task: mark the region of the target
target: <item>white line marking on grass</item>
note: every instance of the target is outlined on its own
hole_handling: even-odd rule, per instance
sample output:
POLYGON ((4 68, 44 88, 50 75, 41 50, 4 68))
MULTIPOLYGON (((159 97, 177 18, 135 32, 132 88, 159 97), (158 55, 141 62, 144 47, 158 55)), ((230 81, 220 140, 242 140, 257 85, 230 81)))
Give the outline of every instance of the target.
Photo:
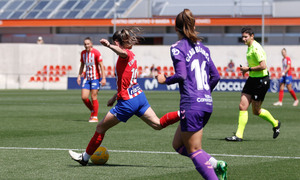
MULTIPOLYGON (((252 155, 242 155, 224 154, 209 154, 213 156, 230 157, 235 157, 254 158, 265 158, 284 159, 300 159, 300 157, 296 157, 280 156, 270 156, 252 155)), ((79 151, 83 151, 83 149, 74 149, 56 148, 39 148, 21 147, 0 147, 0 149, 7 150, 39 150, 58 151, 65 151, 70 150, 79 151)), ((122 150, 109 150, 110 152, 125 153, 134 153, 153 154, 179 154, 176 152, 170 152, 152 151, 140 151, 122 150)))

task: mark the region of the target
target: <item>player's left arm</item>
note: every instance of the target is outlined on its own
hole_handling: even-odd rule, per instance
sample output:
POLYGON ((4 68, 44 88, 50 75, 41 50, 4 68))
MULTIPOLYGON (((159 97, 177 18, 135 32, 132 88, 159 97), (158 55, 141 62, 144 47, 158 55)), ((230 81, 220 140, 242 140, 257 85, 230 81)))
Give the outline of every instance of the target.
POLYGON ((105 86, 106 82, 106 77, 104 68, 103 61, 100 61, 98 65, 101 72, 101 76, 102 78, 100 84, 103 86, 105 86))
POLYGON ((282 76, 286 75, 290 69, 291 67, 291 59, 290 61, 289 57, 287 57, 287 66, 285 70, 282 74, 282 76))
POLYGON ((107 105, 108 106, 110 107, 111 105, 112 107, 117 98, 117 93, 115 93, 112 98, 108 100, 107 105))
POLYGON ((213 90, 220 80, 220 76, 219 73, 212 60, 209 63, 209 84, 211 92, 213 91, 213 90))

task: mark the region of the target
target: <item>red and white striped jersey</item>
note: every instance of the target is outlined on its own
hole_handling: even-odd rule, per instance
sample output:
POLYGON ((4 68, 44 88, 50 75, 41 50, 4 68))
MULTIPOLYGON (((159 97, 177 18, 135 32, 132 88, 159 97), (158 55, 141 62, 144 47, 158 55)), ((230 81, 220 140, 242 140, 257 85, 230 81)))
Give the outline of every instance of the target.
POLYGON ((291 61, 290 57, 286 56, 287 57, 283 58, 282 63, 283 68, 283 72, 286 70, 288 65, 290 66, 290 68, 287 73, 288 76, 291 76, 292 74, 291 65, 291 61))
POLYGON ((117 99, 121 99, 126 100, 130 99, 142 93, 142 91, 139 86, 137 82, 137 61, 136 61, 134 53, 128 49, 125 49, 128 55, 128 57, 124 59, 124 58, 119 57, 116 64, 116 68, 117 82, 118 90, 117 99))
POLYGON ((81 53, 81 58, 80 60, 82 64, 83 62, 86 66, 85 78, 88 80, 100 79, 100 75, 99 62, 102 62, 102 58, 101 53, 97 50, 93 48, 92 49, 92 50, 88 52, 89 51, 83 50, 81 53))

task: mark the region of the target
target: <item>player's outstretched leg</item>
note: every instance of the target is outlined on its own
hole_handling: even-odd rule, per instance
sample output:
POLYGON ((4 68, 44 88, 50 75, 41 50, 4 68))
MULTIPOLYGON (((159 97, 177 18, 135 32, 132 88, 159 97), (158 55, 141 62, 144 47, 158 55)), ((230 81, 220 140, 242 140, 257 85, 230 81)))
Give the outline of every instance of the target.
POLYGON ((88 163, 88 159, 86 162, 83 158, 83 154, 81 153, 77 153, 71 150, 69 150, 69 154, 73 160, 79 163, 83 166, 86 166, 88 163))
POLYGON ((227 164, 226 162, 222 160, 218 160, 213 157, 209 154, 204 151, 203 150, 203 154, 209 159, 209 161, 214 169, 215 172, 219 180, 227 180, 227 164))
POLYGON ((194 152, 190 154, 189 155, 189 156, 193 162, 195 166, 197 171, 202 175, 204 179, 217 180, 218 178, 215 173, 213 168, 208 158, 205 153, 202 153, 205 151, 200 149, 200 150, 194 152))

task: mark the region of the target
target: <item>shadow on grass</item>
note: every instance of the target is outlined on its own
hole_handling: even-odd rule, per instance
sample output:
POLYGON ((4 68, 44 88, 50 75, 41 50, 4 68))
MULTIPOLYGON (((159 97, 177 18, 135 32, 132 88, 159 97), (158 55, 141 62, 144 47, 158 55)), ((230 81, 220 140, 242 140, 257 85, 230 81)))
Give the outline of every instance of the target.
MULTIPOLYGON (((147 167, 156 168, 169 168, 167 169, 174 168, 187 168, 182 166, 175 167, 165 166, 161 166, 145 165, 137 165, 121 164, 108 164, 100 165, 96 165, 92 163, 87 163, 89 164, 85 167, 133 167, 135 168, 139 167, 143 168, 147 167)), ((69 167, 83 167, 85 166, 82 166, 78 164, 79 165, 69 165, 69 167)))
POLYGON ((89 120, 87 119, 82 120, 81 118, 81 120, 77 119, 78 120, 74 119, 67 119, 69 120, 65 120, 68 121, 81 122, 89 122, 89 120))
POLYGON ((243 141, 226 141, 225 138, 225 137, 220 139, 218 138, 207 138, 208 140, 223 141, 227 142, 230 143, 238 143, 247 142, 258 141, 263 142, 274 141, 274 139, 267 139, 267 136, 266 139, 250 139, 252 138, 248 139, 250 138, 246 139, 243 139, 243 141))

